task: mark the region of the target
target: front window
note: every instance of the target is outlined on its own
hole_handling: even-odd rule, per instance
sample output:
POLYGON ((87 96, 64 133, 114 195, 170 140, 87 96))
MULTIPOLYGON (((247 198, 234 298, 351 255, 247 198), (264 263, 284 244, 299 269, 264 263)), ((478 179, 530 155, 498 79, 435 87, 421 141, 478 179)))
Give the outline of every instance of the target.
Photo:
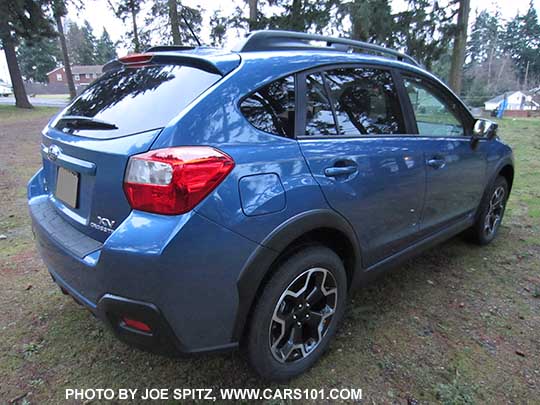
POLYGON ((434 90, 419 80, 406 78, 404 82, 414 113, 418 129, 418 133, 422 136, 439 137, 450 137, 465 136, 464 127, 455 109, 440 96, 436 94, 434 90))

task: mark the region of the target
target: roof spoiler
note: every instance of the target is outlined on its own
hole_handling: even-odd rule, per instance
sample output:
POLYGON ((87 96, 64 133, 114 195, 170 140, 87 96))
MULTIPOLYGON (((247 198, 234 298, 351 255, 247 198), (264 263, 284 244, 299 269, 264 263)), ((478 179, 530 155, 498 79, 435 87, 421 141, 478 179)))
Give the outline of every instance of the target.
MULTIPOLYGON (((147 52, 135 55, 140 58, 144 58, 144 63, 149 64, 155 63, 160 64, 185 65, 190 66, 212 73, 218 74, 223 76, 227 74, 239 65, 240 61, 239 55, 235 54, 209 55, 202 55, 194 53, 190 53, 188 49, 170 49, 180 47, 164 47, 161 46, 150 48, 147 52), (174 51, 179 51, 182 50, 188 52, 177 52, 155 53, 153 52, 174 51)), ((104 65, 102 71, 105 72, 127 66, 137 67, 142 65, 135 63, 123 63, 121 59, 128 60, 129 56, 110 61, 104 65)))

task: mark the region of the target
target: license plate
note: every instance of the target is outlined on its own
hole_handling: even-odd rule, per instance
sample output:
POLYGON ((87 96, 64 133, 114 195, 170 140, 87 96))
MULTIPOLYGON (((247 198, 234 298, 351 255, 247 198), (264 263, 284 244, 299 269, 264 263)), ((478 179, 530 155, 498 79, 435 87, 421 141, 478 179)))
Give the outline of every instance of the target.
POLYGON ((62 167, 59 167, 58 172, 56 190, 55 196, 60 200, 69 206, 73 208, 77 208, 79 175, 79 174, 66 169, 62 167))

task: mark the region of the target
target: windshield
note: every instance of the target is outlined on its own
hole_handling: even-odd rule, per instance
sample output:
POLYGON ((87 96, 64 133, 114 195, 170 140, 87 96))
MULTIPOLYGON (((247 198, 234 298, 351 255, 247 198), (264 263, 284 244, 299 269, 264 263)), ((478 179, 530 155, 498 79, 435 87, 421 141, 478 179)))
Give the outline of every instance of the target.
POLYGON ((142 67, 132 68, 128 67, 108 72, 91 85, 69 106, 60 115, 53 124, 55 128, 61 129, 66 127, 59 122, 66 116, 86 117, 114 125, 116 129, 105 130, 89 126, 71 127, 69 132, 82 136, 96 138, 112 138, 163 127, 201 93, 217 81, 222 76, 189 66, 169 65, 151 65, 142 67))

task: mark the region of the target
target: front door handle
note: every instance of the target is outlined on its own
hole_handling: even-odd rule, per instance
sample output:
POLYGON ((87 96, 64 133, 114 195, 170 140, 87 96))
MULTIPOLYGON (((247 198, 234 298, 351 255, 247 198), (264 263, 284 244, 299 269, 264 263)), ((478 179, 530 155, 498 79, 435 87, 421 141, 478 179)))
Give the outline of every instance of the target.
POLYGON ((325 168, 324 172, 325 176, 330 177, 334 177, 352 174, 356 172, 358 170, 357 166, 351 165, 348 166, 336 167, 337 166, 325 168))
POLYGON ((441 158, 431 158, 426 161, 427 165, 437 169, 443 168, 446 164, 446 163, 445 159, 441 158))

